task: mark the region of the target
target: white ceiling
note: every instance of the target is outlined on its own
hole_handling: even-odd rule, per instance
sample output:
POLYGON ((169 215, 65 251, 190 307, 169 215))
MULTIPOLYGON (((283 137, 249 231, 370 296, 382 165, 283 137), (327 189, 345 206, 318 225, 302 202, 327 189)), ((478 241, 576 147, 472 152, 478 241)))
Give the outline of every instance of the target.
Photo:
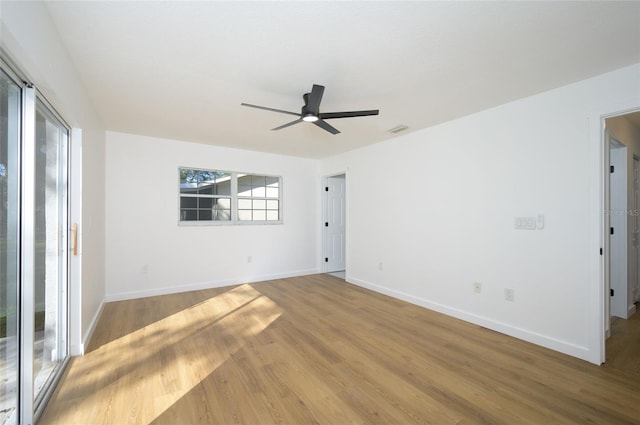
POLYGON ((314 158, 324 157, 394 137, 387 130, 401 123, 411 127, 403 134, 622 67, 640 62, 640 2, 399 2, 201 2, 171 1, 157 2, 48 2, 47 7, 105 127, 110 130, 314 158), (243 102, 298 112, 303 103, 301 96, 315 83, 326 86, 321 111, 380 109, 379 116, 339 119, 328 121, 343 132, 335 136, 309 123, 303 123, 278 131, 269 130, 296 118, 282 114, 239 106, 243 102))

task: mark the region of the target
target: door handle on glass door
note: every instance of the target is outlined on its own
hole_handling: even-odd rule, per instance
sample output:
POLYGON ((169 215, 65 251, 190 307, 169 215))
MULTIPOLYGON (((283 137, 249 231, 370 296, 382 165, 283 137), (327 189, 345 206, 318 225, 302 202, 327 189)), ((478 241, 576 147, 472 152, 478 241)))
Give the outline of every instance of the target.
POLYGON ((73 236, 72 240, 73 240, 72 244, 73 248, 73 255, 76 256, 77 256, 77 233, 78 227, 77 223, 74 223, 73 226, 73 236))

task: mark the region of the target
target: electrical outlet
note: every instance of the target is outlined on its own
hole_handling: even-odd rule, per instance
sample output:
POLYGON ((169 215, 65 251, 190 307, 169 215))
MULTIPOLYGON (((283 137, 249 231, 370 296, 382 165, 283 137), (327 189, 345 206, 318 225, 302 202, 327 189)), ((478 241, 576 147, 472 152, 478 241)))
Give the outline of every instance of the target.
POLYGON ((505 296, 505 300, 508 301, 514 302, 515 301, 514 294, 514 290, 509 288, 506 288, 504 292, 505 296))
POLYGON ((482 289, 482 284, 479 282, 474 282, 473 285, 473 289, 474 293, 479 294, 481 293, 482 289))

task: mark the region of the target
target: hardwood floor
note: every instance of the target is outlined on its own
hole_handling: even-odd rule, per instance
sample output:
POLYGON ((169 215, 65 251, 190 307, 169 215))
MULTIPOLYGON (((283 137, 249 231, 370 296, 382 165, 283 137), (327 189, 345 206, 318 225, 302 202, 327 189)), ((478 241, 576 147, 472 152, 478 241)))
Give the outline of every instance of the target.
POLYGON ((611 336, 606 343, 606 361, 604 366, 616 369, 628 374, 635 375, 636 379, 640 380, 640 311, 637 312, 627 320, 617 318, 611 322, 611 336))
POLYGON ((501 334, 345 283, 341 279, 324 274, 106 304, 86 356, 74 358, 40 421, 40 425, 99 424, 363 424, 640 424, 640 380, 610 368, 600 367, 501 334))

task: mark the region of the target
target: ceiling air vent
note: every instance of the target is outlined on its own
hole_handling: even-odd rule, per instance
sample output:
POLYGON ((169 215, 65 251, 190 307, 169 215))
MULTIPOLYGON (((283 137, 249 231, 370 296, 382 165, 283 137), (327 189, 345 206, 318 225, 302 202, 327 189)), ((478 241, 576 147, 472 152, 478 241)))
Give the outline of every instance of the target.
POLYGON ((399 133, 408 129, 409 127, 405 125, 398 125, 388 130, 388 132, 395 134, 399 133))

